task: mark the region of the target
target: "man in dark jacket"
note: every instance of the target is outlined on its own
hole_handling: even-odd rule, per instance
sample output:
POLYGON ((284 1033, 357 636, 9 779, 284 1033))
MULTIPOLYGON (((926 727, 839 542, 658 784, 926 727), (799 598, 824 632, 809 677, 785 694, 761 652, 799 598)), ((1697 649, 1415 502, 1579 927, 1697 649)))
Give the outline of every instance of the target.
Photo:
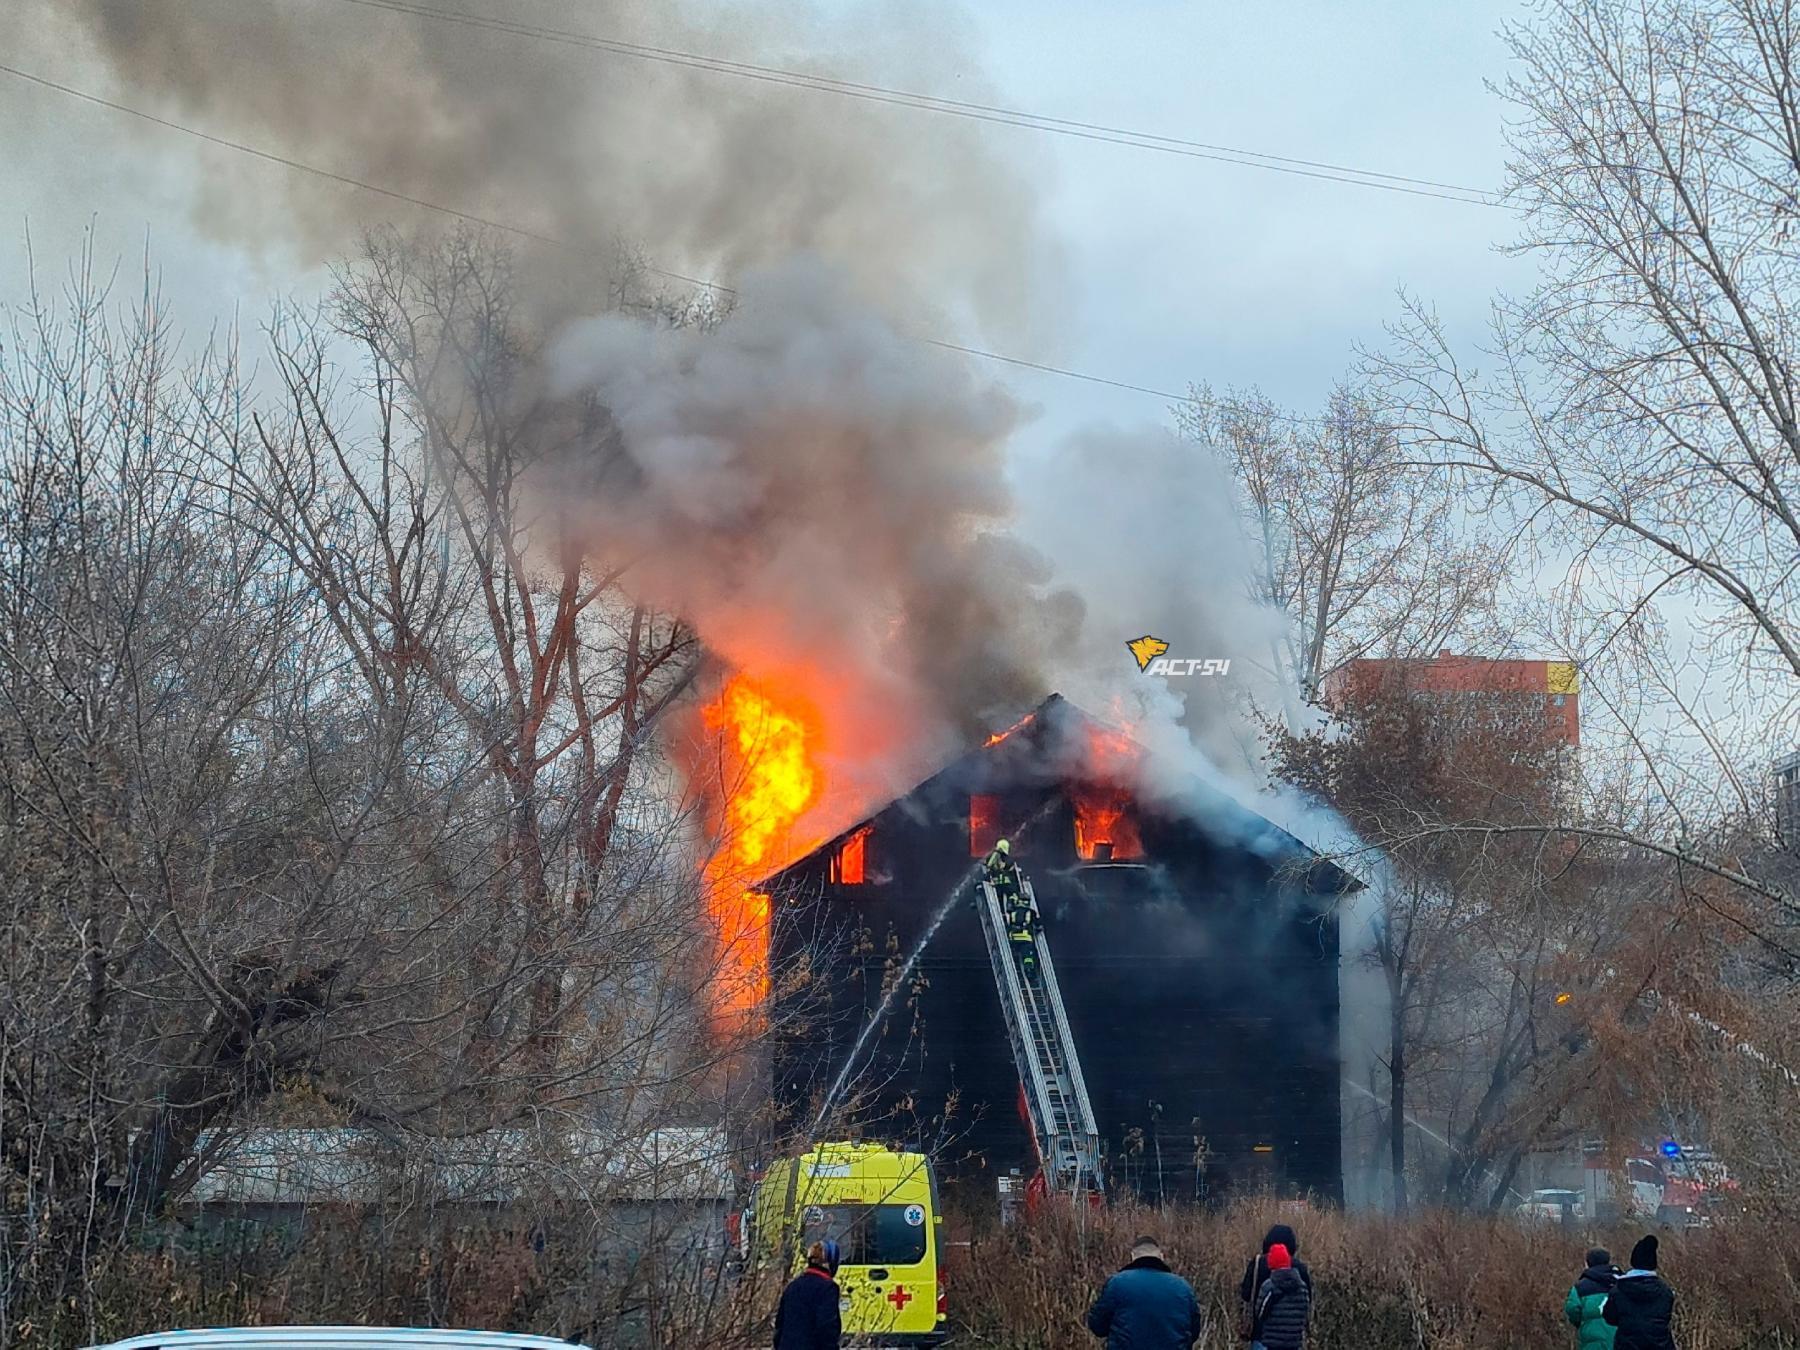
POLYGON ((1597 1248, 1587 1252, 1586 1270, 1569 1290, 1564 1307, 1565 1317, 1578 1333, 1578 1350, 1614 1350, 1615 1328, 1603 1320, 1604 1307, 1613 1290, 1619 1271, 1611 1264, 1608 1250, 1597 1248))
POLYGON ((1091 1333, 1106 1339, 1107 1350, 1189 1350, 1200 1337, 1203 1325, 1192 1286, 1171 1271, 1156 1240, 1141 1236, 1132 1246, 1130 1263, 1108 1280, 1086 1318, 1091 1333))
POLYGON ((840 1293, 834 1277, 840 1260, 838 1244, 828 1239, 813 1243, 808 1252, 806 1268, 789 1282, 779 1300, 774 1327, 774 1350, 838 1350, 841 1336, 840 1293))
POLYGON ((1618 1277, 1601 1313, 1605 1322, 1616 1328, 1614 1350, 1676 1350, 1672 1333, 1673 1291, 1657 1274, 1658 1240, 1654 1235, 1646 1235, 1631 1251, 1631 1268, 1618 1277))
POLYGON ((1285 1247, 1290 1257, 1292 1268, 1311 1292, 1310 1270, 1298 1257, 1299 1243, 1294 1230, 1287 1224, 1275 1224, 1268 1231, 1262 1241, 1260 1253, 1248 1262, 1239 1289, 1243 1325, 1247 1328, 1252 1318, 1262 1285, 1269 1275, 1267 1256, 1273 1246, 1279 1244, 1285 1247))
POLYGON ((1268 1274, 1258 1293, 1251 1328, 1252 1343, 1256 1350, 1302 1350, 1310 1312, 1310 1285, 1301 1279, 1284 1244, 1272 1244, 1265 1257, 1268 1274))

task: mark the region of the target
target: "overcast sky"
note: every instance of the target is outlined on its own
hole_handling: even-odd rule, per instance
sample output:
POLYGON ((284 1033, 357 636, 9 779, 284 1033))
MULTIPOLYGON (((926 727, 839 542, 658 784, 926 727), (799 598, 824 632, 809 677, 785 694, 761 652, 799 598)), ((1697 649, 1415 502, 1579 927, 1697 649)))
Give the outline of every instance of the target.
MULTIPOLYGON (((1290 408, 1316 410, 1361 343, 1378 343, 1402 287, 1438 308, 1461 352, 1480 344, 1493 297, 1530 287, 1532 263, 1502 255, 1515 221, 1505 210, 997 126, 988 144, 1037 178, 1044 221, 1065 262, 1044 275, 1043 329, 1006 338, 1008 352, 1159 390, 1254 384, 1290 408)), ((1505 103, 1486 86, 1508 74, 1500 25, 1526 16, 1523 2, 1294 0, 1248 5, 1206 0, 1123 0, 1078 6, 986 0, 945 22, 936 82, 974 98, 1046 115, 1485 189, 1503 180, 1505 103)), ((288 187, 326 195, 348 220, 387 206, 377 198, 168 132, 0 73, 0 305, 25 298, 28 225, 41 283, 61 280, 92 222, 94 252, 104 266, 122 258, 129 278, 147 245, 176 319, 191 339, 220 322, 259 323, 276 297, 318 295, 324 274, 310 259, 212 242, 194 218, 201 184, 277 200, 288 187)), ((781 30, 789 63, 849 58, 860 78, 912 88, 918 80, 918 32, 886 42, 877 7, 900 0, 818 0, 804 20, 770 6, 739 9, 781 30)), ((1030 465, 1064 433, 1087 422, 1168 423, 1167 399, 989 364, 1038 414, 1015 444, 1015 467, 1030 465)), ((0 9, 0 61, 144 107, 162 106, 91 62, 53 19, 33 23, 0 9)), ((709 76, 722 100, 833 100, 838 96, 709 76)), ((878 109, 925 145, 968 128, 931 111, 878 109)), ((308 0, 244 0, 299 7, 322 23, 367 24, 369 13, 308 0)), ((439 7, 528 16, 550 0, 490 8, 491 0, 443 0, 439 7)), ((546 58, 595 60, 625 79, 642 78, 629 60, 546 48, 546 58)), ((628 40, 631 6, 654 0, 608 0, 608 34, 628 40)), ((915 29, 941 11, 904 9, 915 29)), ((192 118, 202 129, 229 136, 235 129, 192 118)))
MULTIPOLYGON (((1048 225, 1064 249, 1068 265, 1045 283, 1056 290, 1053 330, 1033 334, 1015 353, 1158 389, 1255 383, 1288 404, 1316 406, 1359 342, 1377 340, 1401 285, 1439 305, 1457 335, 1475 339, 1495 290, 1528 284, 1529 266, 1498 255, 1512 222, 1506 211, 999 127, 991 137, 1040 169, 1048 225)), ((959 36, 1004 102, 1033 112, 1483 188, 1501 180, 1503 105, 1482 83, 1506 72, 1496 27, 1519 7, 1497 4, 1287 2, 1249 7, 1200 1, 1049 7, 1016 0, 982 0, 959 36)), ((317 291, 320 276, 283 259, 210 244, 192 229, 192 198, 200 175, 237 174, 244 192, 269 191, 288 170, 217 150, 151 159, 133 119, 0 75, 0 174, 6 218, 0 240, 0 297, 16 302, 25 288, 25 227, 29 224, 41 276, 59 276, 92 218, 99 257, 136 259, 147 241, 186 331, 202 331, 217 316, 258 318, 276 293, 317 291)), ((1160 399, 1030 373, 1002 371, 1009 383, 1041 408, 1044 433, 1086 420, 1162 419, 1160 399)), ((83 63, 53 34, 24 33, 13 47, 20 66, 131 102, 130 93, 83 63)), ((893 110, 928 138, 943 120, 934 113, 893 110)), ((318 181, 313 188, 358 207, 356 192, 318 181)), ((834 0, 825 6, 854 21, 855 4, 834 0)), ((832 95, 782 90, 773 97, 816 100, 832 95)))

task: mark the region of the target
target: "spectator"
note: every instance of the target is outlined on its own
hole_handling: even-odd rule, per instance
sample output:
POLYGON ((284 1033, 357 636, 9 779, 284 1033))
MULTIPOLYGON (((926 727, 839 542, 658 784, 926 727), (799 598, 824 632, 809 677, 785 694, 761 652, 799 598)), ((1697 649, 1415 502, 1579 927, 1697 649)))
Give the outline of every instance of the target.
POLYGON ((834 1278, 841 1258, 838 1245, 834 1240, 815 1241, 808 1251, 806 1268, 789 1282, 779 1300, 774 1327, 774 1350, 839 1350, 841 1334, 840 1294, 834 1278))
POLYGON ((1286 1224, 1275 1224, 1269 1229, 1262 1242, 1260 1253, 1248 1262, 1240 1284, 1240 1318, 1239 1339, 1250 1340, 1254 1310, 1263 1284, 1269 1274, 1267 1255, 1274 1245, 1279 1244, 1285 1247, 1292 1261, 1292 1267, 1311 1293, 1310 1271, 1298 1258, 1299 1243, 1294 1230, 1286 1224))
POLYGON ((1676 1350, 1671 1328, 1675 1294, 1657 1273, 1658 1239, 1653 1235, 1645 1235, 1633 1248, 1630 1256, 1631 1268, 1618 1277, 1602 1311, 1603 1320, 1617 1330, 1613 1350, 1676 1350))
POLYGON ((1603 1318, 1603 1310, 1620 1272, 1611 1264, 1608 1250, 1597 1248, 1587 1252, 1586 1268, 1567 1294, 1564 1310, 1567 1320, 1578 1332, 1578 1350, 1613 1350, 1617 1330, 1603 1318))
POLYGON ((1200 1337, 1202 1324, 1197 1301, 1189 1283, 1172 1272, 1158 1243, 1151 1237, 1139 1237, 1131 1248, 1129 1264, 1109 1279, 1087 1316, 1087 1326, 1094 1335, 1105 1338, 1107 1350, 1189 1350, 1200 1337))
POLYGON ((1259 1290, 1252 1317, 1251 1338, 1254 1350, 1303 1350, 1310 1312, 1310 1286, 1295 1269, 1287 1246, 1278 1242, 1270 1246, 1264 1258, 1268 1273, 1259 1290))

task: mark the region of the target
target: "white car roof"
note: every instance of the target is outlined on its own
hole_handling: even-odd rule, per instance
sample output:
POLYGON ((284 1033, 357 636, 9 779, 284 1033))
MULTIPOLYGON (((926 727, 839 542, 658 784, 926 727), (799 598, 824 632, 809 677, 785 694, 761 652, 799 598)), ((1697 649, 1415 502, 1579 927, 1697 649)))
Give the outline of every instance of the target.
POLYGON ((577 1343, 539 1335, 446 1329, 338 1326, 274 1326, 237 1328, 174 1329, 123 1339, 92 1350, 589 1350, 577 1343))

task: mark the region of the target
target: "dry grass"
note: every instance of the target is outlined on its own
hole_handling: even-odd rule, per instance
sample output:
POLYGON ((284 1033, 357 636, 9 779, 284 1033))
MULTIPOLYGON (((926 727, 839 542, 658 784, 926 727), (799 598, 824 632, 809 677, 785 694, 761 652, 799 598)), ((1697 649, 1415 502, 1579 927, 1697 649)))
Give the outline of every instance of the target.
MULTIPOLYGON (((1139 1231, 1161 1238, 1174 1266, 1193 1282, 1210 1323, 1202 1347, 1235 1347, 1237 1281, 1270 1222, 1285 1221, 1295 1226, 1314 1278, 1316 1301, 1312 1346, 1320 1350, 1493 1350, 1574 1346, 1574 1335, 1561 1316, 1563 1299, 1593 1241, 1623 1256, 1639 1233, 1622 1231, 1591 1234, 1449 1215, 1424 1216, 1403 1223, 1331 1213, 1279 1213, 1273 1205, 1247 1205, 1221 1215, 1151 1213, 1121 1209, 1081 1216, 1046 1215, 1016 1231, 979 1236, 952 1269, 951 1304, 967 1342, 1009 1350, 1093 1350, 1082 1322, 1088 1303, 1139 1231)), ((1779 1228, 1745 1225, 1663 1238, 1661 1267, 1677 1291, 1680 1350, 1785 1350, 1800 1346, 1800 1223, 1779 1228)))
POLYGON ((13 1299, 0 1345, 60 1350, 177 1327, 300 1324, 399 1325, 467 1327, 572 1337, 599 1347, 681 1347, 685 1350, 738 1350, 766 1342, 773 1283, 759 1275, 751 1280, 688 1252, 681 1237, 664 1233, 600 1244, 574 1223, 547 1236, 497 1221, 384 1225, 348 1213, 309 1215, 302 1237, 248 1227, 227 1241, 184 1238, 181 1250, 107 1250, 88 1263, 79 1289, 30 1291, 13 1299))
MULTIPOLYGON (((767 1344, 772 1284, 751 1288, 735 1275, 675 1259, 655 1241, 606 1257, 573 1232, 538 1247, 516 1228, 428 1225, 404 1232, 346 1215, 316 1215, 298 1244, 257 1240, 170 1252, 117 1251, 90 1264, 83 1288, 13 1303, 7 1342, 28 1347, 76 1346, 171 1326, 300 1322, 474 1326, 575 1336, 599 1347, 740 1350, 767 1344)), ((1250 1205, 1219 1215, 1154 1213, 1123 1208, 1080 1215, 1052 1211, 1010 1232, 987 1231, 949 1254, 950 1306, 959 1344, 967 1350, 1097 1350, 1081 1323, 1092 1296, 1138 1232, 1157 1234, 1178 1270, 1193 1281, 1210 1322, 1203 1350, 1233 1350, 1236 1280, 1267 1226, 1279 1218, 1296 1226, 1316 1284, 1315 1350, 1573 1350, 1574 1337, 1561 1318, 1562 1297, 1580 1268, 1590 1234, 1436 1214, 1403 1223, 1331 1213, 1279 1214, 1273 1205, 1250 1205)), ((1740 1225, 1664 1239, 1662 1267, 1678 1292, 1680 1350, 1800 1350, 1800 1222, 1740 1225)), ((1622 1254, 1638 1234, 1619 1230, 1590 1235, 1622 1254)))

